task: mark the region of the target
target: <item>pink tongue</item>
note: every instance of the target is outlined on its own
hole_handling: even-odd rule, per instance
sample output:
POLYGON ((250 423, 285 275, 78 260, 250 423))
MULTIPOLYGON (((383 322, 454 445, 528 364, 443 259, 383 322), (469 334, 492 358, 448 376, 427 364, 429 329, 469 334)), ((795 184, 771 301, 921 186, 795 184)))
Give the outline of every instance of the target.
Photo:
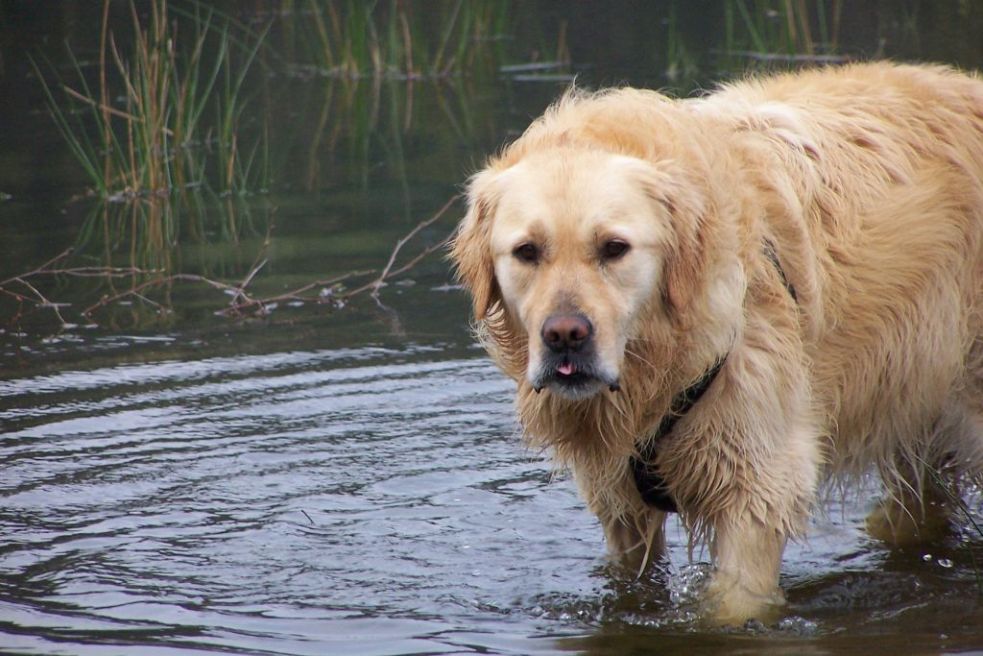
POLYGON ((568 376, 574 373, 575 369, 572 363, 564 362, 557 367, 558 372, 563 375, 568 376))

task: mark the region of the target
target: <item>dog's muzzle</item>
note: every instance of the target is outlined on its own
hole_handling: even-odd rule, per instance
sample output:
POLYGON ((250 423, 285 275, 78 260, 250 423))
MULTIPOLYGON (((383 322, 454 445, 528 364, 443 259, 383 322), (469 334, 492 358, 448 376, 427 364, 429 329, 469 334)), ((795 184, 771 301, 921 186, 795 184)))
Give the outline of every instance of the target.
POLYGON ((549 385, 554 385, 558 392, 572 398, 580 398, 592 395, 603 383, 613 391, 618 389, 617 380, 609 380, 598 371, 594 343, 594 327, 588 318, 581 313, 555 313, 544 321, 541 331, 541 339, 545 350, 539 374, 533 384, 537 392, 549 385))

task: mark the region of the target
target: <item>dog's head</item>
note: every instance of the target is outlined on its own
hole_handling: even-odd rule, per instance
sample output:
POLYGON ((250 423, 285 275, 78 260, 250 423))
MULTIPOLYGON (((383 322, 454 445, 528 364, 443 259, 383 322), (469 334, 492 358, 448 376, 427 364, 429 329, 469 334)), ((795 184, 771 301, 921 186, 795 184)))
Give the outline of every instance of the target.
POLYGON ((476 319, 495 324, 494 338, 512 332, 524 349, 524 377, 535 390, 547 389, 568 399, 581 399, 621 387, 626 348, 645 331, 661 326, 667 331, 685 321, 688 305, 704 284, 707 253, 700 231, 710 210, 698 184, 670 162, 660 164, 594 147, 560 145, 531 151, 507 167, 495 163, 472 179, 469 189, 469 212, 461 224, 452 252, 462 281, 472 294, 476 319))
POLYGON ((627 89, 597 94, 569 93, 469 182, 469 208, 451 248, 460 279, 473 296, 475 317, 496 360, 510 376, 569 400, 592 398, 608 390, 640 388, 640 377, 652 381, 644 394, 660 393, 651 386, 673 370, 692 377, 730 347, 741 319, 746 280, 742 259, 752 237, 740 235, 737 217, 744 214, 744 186, 732 178, 740 168, 724 148, 723 139, 707 131, 705 119, 655 93, 627 89))

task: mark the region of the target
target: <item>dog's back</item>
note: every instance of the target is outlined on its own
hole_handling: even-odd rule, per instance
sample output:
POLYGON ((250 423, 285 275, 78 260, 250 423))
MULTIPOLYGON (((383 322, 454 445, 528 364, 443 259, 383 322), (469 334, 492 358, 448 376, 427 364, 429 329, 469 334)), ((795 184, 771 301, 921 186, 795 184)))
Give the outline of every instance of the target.
POLYGON ((970 472, 983 472, 983 370, 981 272, 983 233, 983 81, 945 68, 872 64, 817 71, 738 83, 702 101, 717 117, 729 115, 741 130, 766 135, 783 165, 760 172, 762 184, 790 199, 790 216, 768 218, 780 241, 778 252, 786 256, 817 329, 808 349, 818 410, 827 416, 834 447, 829 455, 835 471, 860 474, 873 462, 897 492, 922 485, 923 465, 957 464, 970 472), (787 234, 799 223, 811 247, 811 258, 793 258, 800 245, 787 234))

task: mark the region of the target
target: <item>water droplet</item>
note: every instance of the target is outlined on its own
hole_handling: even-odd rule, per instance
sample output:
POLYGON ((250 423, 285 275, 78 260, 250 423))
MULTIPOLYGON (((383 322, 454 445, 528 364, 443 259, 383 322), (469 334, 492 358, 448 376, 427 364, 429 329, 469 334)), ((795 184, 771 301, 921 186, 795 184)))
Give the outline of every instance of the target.
POLYGON ((712 571, 712 566, 706 563, 698 563, 682 567, 678 573, 670 576, 668 582, 671 603, 675 606, 681 606, 696 602, 709 582, 712 571))
POLYGON ((947 569, 953 567, 953 561, 949 559, 945 558, 941 558, 937 561, 939 566, 947 569))
POLYGON ((933 558, 931 554, 924 554, 921 559, 925 562, 930 562, 933 558))

